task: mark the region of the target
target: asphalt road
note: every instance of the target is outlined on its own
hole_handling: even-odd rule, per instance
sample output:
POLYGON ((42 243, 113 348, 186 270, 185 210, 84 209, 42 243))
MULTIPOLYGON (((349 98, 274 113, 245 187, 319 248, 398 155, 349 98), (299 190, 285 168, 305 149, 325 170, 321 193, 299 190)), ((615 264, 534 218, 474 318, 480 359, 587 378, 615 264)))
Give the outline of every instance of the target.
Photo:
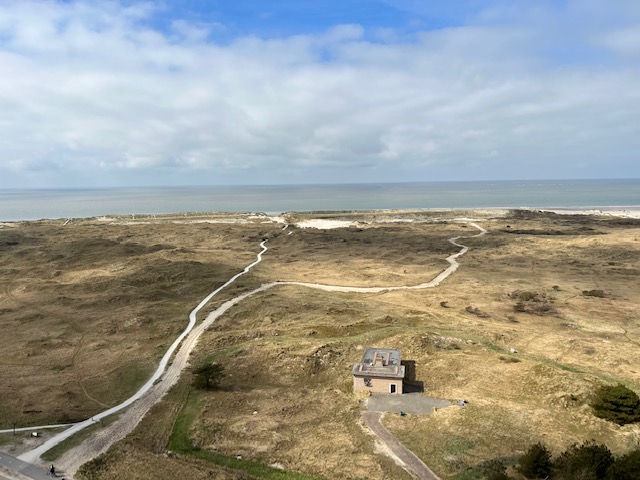
POLYGON ((24 478, 36 480, 52 480, 44 469, 20 460, 14 457, 4 453, 0 453, 0 467, 4 467, 7 469, 0 474, 0 479, 5 480, 13 480, 17 478, 24 478), (11 472, 18 472, 16 476, 11 475, 11 472))

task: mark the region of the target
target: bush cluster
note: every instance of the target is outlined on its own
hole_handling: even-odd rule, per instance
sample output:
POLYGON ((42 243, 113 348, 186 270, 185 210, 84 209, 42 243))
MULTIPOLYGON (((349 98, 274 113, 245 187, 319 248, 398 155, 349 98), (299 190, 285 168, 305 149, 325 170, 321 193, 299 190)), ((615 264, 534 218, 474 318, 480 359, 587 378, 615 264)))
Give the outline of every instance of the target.
POLYGON ((193 369, 193 374, 192 385, 196 388, 204 390, 212 390, 217 388, 225 375, 222 365, 215 363, 210 363, 206 362, 193 369))
MULTIPOLYGON (((579 480, 640 480, 640 449, 632 451, 616 460, 606 445, 598 445, 592 440, 580 445, 576 444, 570 447, 554 460, 549 450, 541 443, 533 444, 518 461, 517 470, 520 474, 528 479, 579 480)), ((591 405, 596 416, 620 425, 640 422, 640 399, 636 393, 623 385, 603 386, 597 390, 591 405)), ((498 458, 484 463, 482 467, 483 478, 490 480, 504 480, 509 478, 506 473, 506 469, 498 458)), ((524 295, 534 299, 536 295, 524 295)))
POLYGON ((558 478, 564 480, 582 479, 587 480, 595 480, 609 478, 606 473, 614 463, 614 457, 606 445, 597 445, 593 440, 580 445, 574 445, 560 455, 554 462, 554 478, 558 478))
POLYGON ((519 459, 518 466, 519 471, 526 477, 531 479, 538 478, 547 478, 551 473, 552 463, 550 451, 541 443, 536 444, 531 446, 525 454, 519 459))
POLYGON ((622 425, 640 421, 640 399, 636 393, 623 385, 620 384, 615 386, 603 386, 597 391, 594 399, 591 404, 595 415, 606 420, 622 425))
POLYGON ((582 291, 582 295, 585 296, 595 297, 602 298, 606 298, 606 294, 603 290, 597 289, 593 289, 595 290, 588 290, 582 291))
POLYGON ((467 306, 465 309, 467 312, 475 315, 480 318, 490 318, 490 315, 473 306, 467 306))
POLYGON ((547 297, 544 293, 540 294, 536 292, 524 291, 517 290, 508 295, 510 297, 517 300, 516 304, 514 306, 514 311, 532 314, 540 316, 549 315, 553 315, 557 313, 557 311, 553 305, 553 298, 547 297))
MULTIPOLYGON (((516 468, 518 473, 528 479, 571 480, 640 480, 640 448, 616 459, 606 445, 600 445, 591 440, 580 445, 574 444, 553 460, 551 452, 542 443, 533 444, 518 461, 516 468)), ((508 476, 503 463, 498 459, 494 459, 482 464, 483 478, 489 480, 507 480, 512 477, 508 476)))

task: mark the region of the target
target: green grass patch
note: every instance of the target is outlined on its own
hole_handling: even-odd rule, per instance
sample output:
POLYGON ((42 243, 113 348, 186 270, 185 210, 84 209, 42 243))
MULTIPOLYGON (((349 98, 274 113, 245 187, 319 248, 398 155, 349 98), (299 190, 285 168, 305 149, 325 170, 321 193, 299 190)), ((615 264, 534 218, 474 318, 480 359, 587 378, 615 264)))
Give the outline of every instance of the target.
POLYGON ((562 370, 581 375, 589 375, 600 379, 608 383, 615 383, 622 384, 630 388, 640 389, 640 383, 634 382, 627 379, 623 379, 611 376, 611 375, 597 371, 581 369, 574 366, 565 364, 543 357, 523 355, 522 358, 533 360, 541 364, 545 364, 562 370))
POLYGON ((505 349, 498 346, 490 342, 486 341, 479 342, 489 350, 498 353, 505 353, 505 349))
POLYGON ((131 364, 122 366, 117 372, 117 380, 118 384, 115 388, 120 387, 122 397, 126 399, 135 393, 151 376, 156 368, 151 364, 145 365, 141 365, 138 363, 131 364))
POLYGON ((296 472, 292 472, 273 468, 256 461, 245 460, 201 449, 191 444, 189 433, 191 425, 200 409, 199 393, 191 391, 177 417, 169 441, 168 447, 171 451, 211 462, 224 467, 245 472, 254 477, 272 480, 321 480, 321 477, 312 476, 296 472))
POLYGON ((253 339, 245 341, 230 346, 218 349, 214 352, 208 355, 204 358, 203 362, 212 362, 217 361, 222 363, 226 360, 229 360, 239 354, 245 349, 246 345, 251 344, 253 339))
POLYGON ((454 478, 453 476, 454 480, 481 480, 485 477, 485 473, 484 468, 477 466, 473 466, 475 467, 470 467, 458 474, 454 478))
POLYGON ((368 341, 377 341, 381 339, 385 339, 394 335, 400 334, 405 332, 409 332, 412 330, 408 327, 399 325, 397 326, 393 326, 383 327, 366 332, 350 337, 352 342, 366 343, 368 341))
POLYGON ((0 446, 10 445, 10 444, 18 442, 16 441, 21 438, 16 432, 16 436, 11 432, 12 433, 8 433, 0 434, 0 446))
POLYGON ((372 323, 368 323, 359 323, 351 325, 342 326, 328 325, 324 324, 315 326, 314 328, 320 337, 331 338, 338 338, 355 336, 364 333, 380 328, 380 326, 372 323))
POLYGON ((459 454, 464 453, 472 449, 476 445, 475 441, 466 438, 460 437, 456 437, 446 442, 444 447, 444 451, 448 454, 459 454))
POLYGON ((53 370, 59 372, 63 371, 71 365, 55 365, 50 368, 53 370))
MULTIPOLYGON (((454 476, 452 480, 483 480, 487 478, 487 472, 484 466, 482 464, 470 466, 465 469, 454 476)), ((506 457, 498 457, 494 460, 499 460, 506 468, 511 467, 516 465, 519 458, 519 456, 508 456, 506 457)))
POLYGON ((115 421, 119 416, 117 413, 104 419, 97 423, 82 430, 76 434, 66 439, 46 452, 41 457, 42 459, 48 461, 54 461, 61 457, 65 452, 81 444, 85 440, 94 432, 109 425, 115 421))

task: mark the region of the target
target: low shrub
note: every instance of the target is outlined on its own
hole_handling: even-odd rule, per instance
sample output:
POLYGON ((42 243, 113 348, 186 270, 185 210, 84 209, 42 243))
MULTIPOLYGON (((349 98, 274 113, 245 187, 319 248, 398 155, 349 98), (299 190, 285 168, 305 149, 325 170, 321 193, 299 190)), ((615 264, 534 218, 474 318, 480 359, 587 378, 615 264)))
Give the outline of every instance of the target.
POLYGON ((598 289, 593 289, 595 290, 588 290, 582 291, 582 295, 585 296, 593 297, 604 298, 608 295, 602 290, 598 289))
POLYGON ((514 306, 514 311, 524 313, 528 313, 540 316, 557 313, 557 311, 553 305, 553 298, 548 297, 544 294, 538 294, 537 292, 523 291, 516 290, 508 296, 517 300, 514 306))
POLYGON ((594 399, 591 404, 595 415, 600 418, 611 421, 620 425, 623 425, 640 421, 640 399, 636 393, 623 385, 620 384, 615 386, 603 386, 598 390, 594 399))
POLYGON ((538 443, 531 446, 523 456, 518 460, 518 471, 524 475, 527 478, 531 479, 546 478, 550 475, 552 467, 551 453, 542 443, 538 443))
POLYGON ((609 469, 614 463, 614 457, 606 445, 598 445, 592 440, 580 445, 574 445, 560 455, 553 464, 554 479, 567 480, 596 480, 605 479, 609 469))
POLYGON ((498 358, 502 361, 506 363, 517 363, 521 362, 521 360, 515 357, 511 356, 499 356, 498 358))
POLYGON ((506 468, 503 463, 503 462, 498 459, 493 459, 486 462, 482 465, 483 474, 483 478, 487 480, 509 480, 510 477, 506 475, 506 468))
POLYGON ((527 302, 532 300, 537 296, 538 296, 537 292, 523 291, 518 293, 517 297, 520 301, 527 302))
POLYGON ((640 450, 635 450, 615 460, 615 462, 607 472, 607 480, 636 480, 640 479, 640 450))
POLYGON ((224 375, 223 366, 216 363, 204 363, 193 370, 193 380, 192 385, 197 388, 207 390, 211 390, 217 388, 224 375))
POLYGON ((465 309, 467 312, 475 315, 480 318, 488 318, 491 316, 490 315, 473 306, 467 306, 465 309))

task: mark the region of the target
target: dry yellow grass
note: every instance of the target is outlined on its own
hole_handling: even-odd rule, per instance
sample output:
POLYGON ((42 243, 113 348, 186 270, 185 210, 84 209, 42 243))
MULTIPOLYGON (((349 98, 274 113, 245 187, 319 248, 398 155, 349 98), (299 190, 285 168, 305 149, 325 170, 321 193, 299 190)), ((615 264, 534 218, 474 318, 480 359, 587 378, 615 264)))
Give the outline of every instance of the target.
POLYGON ((229 225, 156 223, 115 224, 93 221, 64 225, 60 222, 30 222, 0 229, 0 329, 0 383, 13 394, 0 396, 0 428, 63 422, 84 419, 126 398, 146 380, 168 346, 187 323, 187 314, 204 296, 254 259, 261 236, 280 227, 266 224, 229 225))
MULTIPOLYGON (((201 340, 194 364, 205 359, 223 361, 228 371, 220 391, 201 394, 189 436, 194 445, 328 478, 406 478, 406 474, 376 452, 372 439, 359 426, 360 399, 351 393, 350 367, 367 345, 401 348, 405 359, 416 360, 418 380, 423 380, 427 394, 450 399, 468 399, 468 407, 452 407, 424 417, 386 416, 385 424, 443 478, 450 478, 489 458, 514 455, 535 441, 543 441, 557 453, 573 443, 593 438, 619 453, 637 445, 640 435, 638 426, 619 427, 594 418, 587 404, 592 392, 600 383, 620 381, 640 390, 640 329, 635 318, 640 297, 640 224, 630 221, 549 215, 517 215, 480 219, 490 235, 461 241, 472 249, 460 259, 460 269, 436 289, 368 294, 334 294, 302 287, 279 286, 245 301, 228 311, 201 340), (543 295, 556 312, 540 316, 513 310, 519 291, 543 295), (582 291, 604 290, 605 298, 583 296, 582 291)), ((297 230, 291 236, 271 226, 270 249, 264 261, 237 290, 276 280, 365 286, 425 283, 447 265, 443 258, 458 250, 445 241, 451 236, 476 234, 475 229, 446 221, 472 212, 406 214, 425 223, 371 223, 395 214, 333 214, 326 217, 361 221, 357 227, 325 231, 297 230)), ((221 226, 171 225, 153 224, 157 236, 168 235, 166 243, 180 248, 182 240, 191 242, 179 256, 184 261, 198 258, 225 263, 216 279, 255 255, 256 237, 270 230, 261 225, 221 226), (220 234, 217 252, 199 251, 195 245, 220 234), (183 238, 181 228, 202 229, 201 237, 183 238), (253 241, 240 241, 244 234, 253 241)), ((145 343, 150 331, 166 342, 173 332, 168 323, 159 334, 157 324, 128 329, 124 322, 114 361, 123 370, 135 352, 136 372, 143 372, 145 354, 150 368, 156 351, 145 343)), ((131 274, 131 261, 117 261, 117 255, 106 264, 86 265, 74 274, 77 280, 131 274)), ((135 442, 125 442, 114 449, 131 469, 144 458, 135 442)), ((98 391, 101 379, 88 373, 97 369, 87 349, 85 381, 98 391)), ((9 291, 27 306, 28 284, 11 282, 9 291)), ((162 444, 148 450, 154 463, 190 461, 161 457, 162 444)), ((184 303, 158 301, 156 308, 178 309, 197 295, 192 291, 184 303)), ((159 416, 156 423, 169 430, 177 409, 159 416)), ((147 422, 138 429, 137 438, 148 438, 153 428, 147 422)), ((118 478, 118 467, 114 462, 103 478, 118 478)), ((181 284, 185 290, 199 281, 189 276, 181 284)), ((170 253, 163 250, 143 254, 148 259, 170 253)), ((140 229, 137 243, 150 244, 140 229)), ((35 333, 26 331, 23 341, 26 346, 35 333)), ((102 381, 117 383, 117 374, 102 381)), ((193 459, 192 468, 206 469, 193 459)))

